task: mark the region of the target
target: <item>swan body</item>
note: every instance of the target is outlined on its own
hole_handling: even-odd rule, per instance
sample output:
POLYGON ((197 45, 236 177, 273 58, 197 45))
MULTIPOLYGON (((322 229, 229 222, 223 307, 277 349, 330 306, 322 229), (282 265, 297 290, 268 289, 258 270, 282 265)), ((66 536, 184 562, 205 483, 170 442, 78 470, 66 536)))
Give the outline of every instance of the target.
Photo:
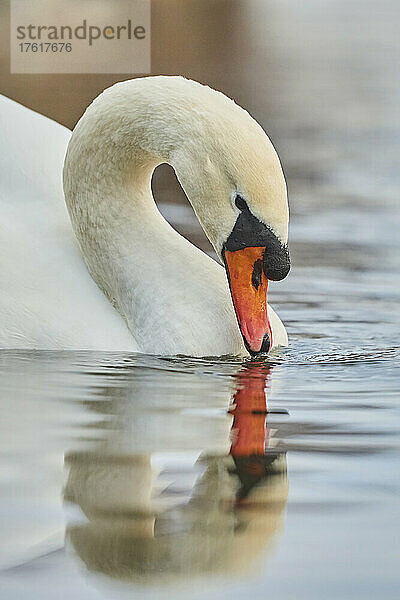
POLYGON ((62 194, 62 166, 66 149, 71 133, 64 127, 4 97, 0 97, 0 143, 1 151, 0 174, 1 182, 0 257, 0 348, 129 350, 136 351, 137 347, 124 322, 88 274, 73 233, 62 194))
MULTIPOLYGON (((220 257, 240 212, 232 203, 232 194, 237 187, 248 200, 252 216, 267 224, 282 245, 287 241, 287 204, 285 183, 275 151, 259 125, 242 109, 217 91, 179 77, 151 77, 119 83, 105 91, 92 103, 71 134, 66 128, 3 97, 0 102, 1 136, 1 188, 0 348, 85 349, 140 352, 169 355, 184 354, 196 356, 234 354, 247 354, 235 315, 224 268, 177 233, 159 213, 151 193, 151 176, 158 163, 169 162, 174 168, 202 226, 220 257), (65 153, 64 188, 66 207, 63 199, 61 174, 65 153), (228 131, 229 119, 234 121, 236 130, 228 131), (248 140, 249 148, 241 147, 248 140)), ((288 344, 285 328, 271 307, 267 308, 274 346, 288 344)))

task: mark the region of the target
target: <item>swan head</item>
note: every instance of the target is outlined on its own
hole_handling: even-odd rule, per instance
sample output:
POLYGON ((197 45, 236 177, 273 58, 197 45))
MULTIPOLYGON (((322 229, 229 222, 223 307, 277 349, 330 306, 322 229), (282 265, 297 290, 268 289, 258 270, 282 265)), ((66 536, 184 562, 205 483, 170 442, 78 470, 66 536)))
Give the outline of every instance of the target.
POLYGON ((269 280, 282 280, 288 273, 291 266, 287 244, 289 215, 286 184, 278 156, 270 140, 259 124, 242 108, 222 94, 195 83, 198 87, 196 117, 191 120, 191 133, 185 136, 172 162, 181 184, 184 189, 205 232, 225 267, 238 324, 246 347, 251 355, 267 352, 273 343, 267 307, 267 290, 269 280))
POLYGON ((241 195, 237 194, 235 198, 235 204, 240 211, 233 228, 222 248, 222 257, 226 271, 233 303, 238 323, 246 348, 251 355, 268 352, 273 343, 271 326, 268 313, 267 294, 269 280, 280 280, 287 276, 290 269, 290 260, 287 244, 282 242, 270 227, 256 217, 251 211, 247 203, 241 195))
MULTIPOLYGON (((151 174, 156 166, 164 162, 172 166, 205 232, 225 267, 237 320, 246 347, 250 354, 266 353, 273 344, 267 304, 267 289, 269 280, 281 280, 288 274, 290 263, 287 247, 289 215, 285 180, 277 153, 262 127, 242 108, 223 94, 199 83, 179 77, 157 76, 121 82, 107 89, 93 102, 75 128, 67 153, 64 170, 64 186, 66 201, 78 239, 93 277, 106 294, 114 300, 115 284, 114 267, 110 264, 106 276, 103 255, 113 254, 115 243, 99 246, 98 223, 102 222, 102 232, 116 232, 116 222, 123 232, 137 206, 141 211, 150 194, 151 174), (109 210, 110 197, 118 209, 109 210)), ((132 307, 123 305, 119 312, 128 314, 132 307)), ((126 281, 131 282, 130 269, 126 281)))

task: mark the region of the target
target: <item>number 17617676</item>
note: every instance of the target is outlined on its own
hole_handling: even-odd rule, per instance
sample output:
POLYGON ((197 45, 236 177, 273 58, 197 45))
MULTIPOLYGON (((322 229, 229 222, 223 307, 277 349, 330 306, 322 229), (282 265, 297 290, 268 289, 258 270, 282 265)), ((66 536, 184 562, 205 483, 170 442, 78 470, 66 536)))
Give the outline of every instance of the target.
POLYGON ((19 47, 20 51, 25 53, 30 52, 36 53, 37 52, 46 53, 50 52, 54 53, 59 52, 72 52, 72 43, 42 42, 38 43, 26 42, 20 42, 19 47))

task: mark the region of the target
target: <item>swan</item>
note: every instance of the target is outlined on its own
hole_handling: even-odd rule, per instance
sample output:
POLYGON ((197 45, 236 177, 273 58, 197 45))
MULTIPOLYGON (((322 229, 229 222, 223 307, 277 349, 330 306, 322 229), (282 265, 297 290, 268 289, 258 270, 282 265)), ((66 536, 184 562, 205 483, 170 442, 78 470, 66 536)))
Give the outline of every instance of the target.
POLYGON ((142 352, 147 354, 208 356, 257 354, 287 343, 287 334, 280 319, 266 301, 269 280, 282 280, 291 268, 287 246, 289 218, 286 185, 279 159, 264 130, 248 113, 223 94, 194 81, 175 76, 152 76, 120 82, 105 90, 89 106, 71 134, 66 128, 2 96, 0 103, 1 147, 0 323, 0 348, 77 349, 142 352), (151 192, 151 178, 156 167, 163 162, 171 165, 222 265, 180 236, 159 213, 151 192))

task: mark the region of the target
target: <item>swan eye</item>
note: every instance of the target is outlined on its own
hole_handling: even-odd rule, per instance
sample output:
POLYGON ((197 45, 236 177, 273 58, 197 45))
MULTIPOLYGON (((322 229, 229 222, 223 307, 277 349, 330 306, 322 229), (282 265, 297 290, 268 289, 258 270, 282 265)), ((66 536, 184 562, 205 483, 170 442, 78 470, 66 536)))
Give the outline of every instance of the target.
POLYGON ((235 204, 238 209, 243 212, 244 211, 248 210, 248 207, 246 201, 239 195, 237 195, 235 199, 235 204))

